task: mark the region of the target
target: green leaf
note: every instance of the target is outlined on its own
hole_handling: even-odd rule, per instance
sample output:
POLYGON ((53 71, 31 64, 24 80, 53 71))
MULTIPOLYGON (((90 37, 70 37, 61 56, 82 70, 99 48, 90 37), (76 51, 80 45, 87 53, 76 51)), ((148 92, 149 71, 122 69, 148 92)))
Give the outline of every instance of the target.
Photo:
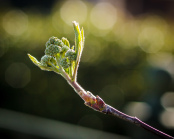
POLYGON ((75 21, 73 21, 73 25, 75 34, 75 52, 77 55, 76 65, 77 64, 79 64, 81 56, 82 50, 83 52, 84 42, 84 34, 83 27, 81 31, 80 30, 79 24, 75 21))
POLYGON ((75 35, 75 52, 78 54, 81 49, 82 45, 82 38, 80 29, 79 24, 75 21, 72 22, 73 24, 75 35))
POLYGON ((40 66, 41 64, 36 58, 29 54, 28 55, 30 59, 36 66, 40 66))
POLYGON ((62 37, 62 39, 61 39, 64 44, 70 48, 70 44, 68 40, 67 39, 67 38, 62 37))
POLYGON ((36 58, 29 54, 28 55, 29 57, 32 62, 41 69, 44 70, 48 71, 52 71, 54 70, 50 67, 43 66, 36 58))
POLYGON ((81 31, 80 30, 79 24, 75 21, 72 22, 73 24, 75 35, 75 54, 77 55, 74 67, 74 70, 72 80, 76 80, 77 76, 77 72, 80 61, 81 55, 83 50, 84 44, 84 34, 83 27, 81 31))
POLYGON ((85 41, 84 35, 84 31, 82 26, 81 32, 82 44, 82 51, 84 47, 84 39, 85 41))
POLYGON ((72 61, 71 64, 72 76, 74 73, 75 65, 75 61, 72 61))

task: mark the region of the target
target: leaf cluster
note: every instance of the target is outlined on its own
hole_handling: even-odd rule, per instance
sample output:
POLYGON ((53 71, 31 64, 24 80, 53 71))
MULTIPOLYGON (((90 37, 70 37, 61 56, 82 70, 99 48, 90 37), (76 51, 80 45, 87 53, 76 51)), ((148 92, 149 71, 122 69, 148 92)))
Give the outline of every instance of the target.
POLYGON ((84 47, 84 32, 82 27, 81 31, 79 25, 77 22, 73 21, 73 25, 75 34, 75 46, 73 46, 71 47, 69 42, 67 38, 62 37, 61 39, 58 38, 53 36, 49 38, 45 45, 46 46, 45 51, 45 55, 43 56, 39 62, 36 58, 29 54, 28 55, 31 60, 35 65, 39 67, 43 70, 51 71, 55 71, 55 72, 60 74, 65 77, 66 77, 65 74, 69 76, 73 81, 76 80, 78 67, 83 49, 84 47))

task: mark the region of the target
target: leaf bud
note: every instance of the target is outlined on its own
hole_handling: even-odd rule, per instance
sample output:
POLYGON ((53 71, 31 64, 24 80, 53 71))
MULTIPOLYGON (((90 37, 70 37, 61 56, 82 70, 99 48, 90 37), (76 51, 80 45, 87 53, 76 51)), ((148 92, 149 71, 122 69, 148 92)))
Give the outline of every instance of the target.
POLYGON ((65 57, 68 57, 69 60, 76 60, 76 54, 74 50, 70 49, 65 53, 65 57))
POLYGON ((47 55, 43 55, 45 56, 42 56, 41 60, 41 64, 44 66, 48 66, 48 64, 50 61, 52 57, 47 55))
POLYGON ((54 42, 54 44, 60 46, 60 47, 64 46, 64 44, 60 39, 56 39, 54 42))
POLYGON ((45 45, 47 47, 51 44, 49 40, 48 40, 45 45))
POLYGON ((60 62, 60 64, 62 67, 66 69, 67 68, 71 65, 70 64, 68 61, 68 58, 64 57, 66 58, 62 58, 60 62))
POLYGON ((64 44, 65 45, 69 47, 70 49, 70 44, 68 40, 67 39, 67 38, 62 37, 62 39, 61 39, 64 44))
POLYGON ((46 46, 45 53, 46 55, 55 56, 56 56, 56 54, 61 52, 61 47, 57 45, 50 44, 47 48, 46 46))
POLYGON ((70 48, 66 45, 64 45, 61 50, 61 52, 67 52, 70 48))
POLYGON ((54 44, 54 43, 58 38, 53 36, 49 38, 49 40, 50 44, 54 44))

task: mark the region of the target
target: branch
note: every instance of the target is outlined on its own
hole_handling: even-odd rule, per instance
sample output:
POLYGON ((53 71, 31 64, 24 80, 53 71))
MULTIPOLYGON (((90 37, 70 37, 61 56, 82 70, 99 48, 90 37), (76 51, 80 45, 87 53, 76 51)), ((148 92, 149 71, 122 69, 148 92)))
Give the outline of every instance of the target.
POLYGON ((65 38, 63 37, 61 40, 54 36, 50 38, 49 39, 46 43, 45 55, 41 58, 40 62, 34 57, 29 54, 28 55, 32 62, 42 70, 50 71, 54 71, 55 73, 59 74, 73 87, 75 91, 84 101, 86 106, 87 106, 93 109, 102 113, 112 115, 122 119, 128 121, 149 131, 159 136, 160 137, 167 139, 174 139, 174 137, 173 137, 162 132, 154 128, 138 119, 137 117, 133 117, 125 114, 112 107, 104 102, 99 96, 95 96, 90 92, 89 91, 85 91, 77 82, 77 73, 80 61, 80 60, 84 46, 84 32, 82 27, 81 31, 78 23, 74 21, 73 24, 75 35, 75 49, 74 51, 74 47, 70 47, 69 41, 65 38))
POLYGON ((98 96, 95 97, 93 94, 87 91, 87 93, 77 82, 73 82, 70 80, 68 80, 68 82, 74 89, 81 98, 85 101, 85 105, 95 110, 96 111, 100 112, 104 114, 112 115, 119 118, 127 121, 145 129, 146 130, 164 139, 174 139, 174 137, 171 136, 149 125, 143 122, 139 119, 136 117, 130 116, 118 110, 107 104, 98 96))

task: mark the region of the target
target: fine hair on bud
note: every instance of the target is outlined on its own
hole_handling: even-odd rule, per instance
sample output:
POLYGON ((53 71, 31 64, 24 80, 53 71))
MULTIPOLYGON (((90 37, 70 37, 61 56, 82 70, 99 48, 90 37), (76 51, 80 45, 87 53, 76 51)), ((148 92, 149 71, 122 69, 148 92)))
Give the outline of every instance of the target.
POLYGON ((51 44, 47 47, 46 46, 45 53, 46 55, 55 56, 59 53, 61 52, 61 47, 57 45, 51 44))
POLYGON ((53 37, 50 37, 48 41, 47 41, 45 45, 47 46, 45 47, 47 47, 52 44, 55 45, 57 45, 61 47, 64 45, 64 41, 63 43, 62 40, 61 40, 56 37, 52 36, 53 37))
POLYGON ((65 53, 65 57, 68 57, 69 60, 76 60, 76 54, 74 50, 70 49, 65 53))
POLYGON ((62 67, 66 69, 67 68, 71 65, 70 64, 68 60, 69 59, 65 57, 61 59, 60 64, 62 67))
POLYGON ((50 61, 52 57, 53 56, 45 55, 43 56, 42 56, 41 60, 41 64, 44 66, 48 66, 48 64, 50 61))
POLYGON ((67 52, 70 48, 66 45, 65 45, 61 48, 61 52, 67 52))
POLYGON ((53 36, 49 38, 49 40, 50 44, 54 44, 55 40, 59 39, 58 38, 53 36))

